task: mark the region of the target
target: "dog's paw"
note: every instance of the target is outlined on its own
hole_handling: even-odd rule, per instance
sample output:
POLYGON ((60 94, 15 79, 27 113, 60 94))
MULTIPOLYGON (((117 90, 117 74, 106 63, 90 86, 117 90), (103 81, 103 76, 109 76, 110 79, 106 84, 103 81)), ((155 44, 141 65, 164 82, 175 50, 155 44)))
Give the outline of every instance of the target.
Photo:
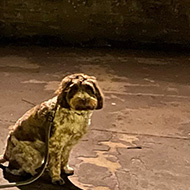
POLYGON ((66 165, 63 169, 64 173, 69 175, 73 175, 74 173, 74 169, 72 168, 68 165, 66 165))
POLYGON ((52 177, 52 183, 58 185, 64 185, 65 183, 65 182, 62 178, 58 177, 54 177, 53 179, 52 177))

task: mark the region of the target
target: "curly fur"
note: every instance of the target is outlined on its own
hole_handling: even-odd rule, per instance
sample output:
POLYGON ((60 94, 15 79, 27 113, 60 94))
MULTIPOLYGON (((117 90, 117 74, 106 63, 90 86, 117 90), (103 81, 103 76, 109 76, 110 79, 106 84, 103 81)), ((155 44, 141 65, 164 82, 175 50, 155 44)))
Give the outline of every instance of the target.
POLYGON ((36 170, 41 166, 44 159, 46 143, 45 142, 46 131, 48 123, 47 118, 49 113, 52 113, 58 103, 53 123, 53 127, 51 131, 51 136, 49 140, 49 156, 48 169, 53 183, 64 184, 64 182, 61 176, 61 171, 68 173, 72 173, 73 169, 69 167, 68 162, 70 152, 72 148, 87 131, 90 124, 91 115, 94 109, 101 109, 103 105, 103 96, 97 84, 95 77, 82 74, 75 74, 67 76, 63 79, 56 93, 56 96, 49 100, 33 108, 24 114, 15 124, 12 129, 8 138, 5 152, 0 161, 1 163, 9 160, 9 165, 8 170, 15 175, 20 175, 24 172, 34 175, 36 174, 36 170))

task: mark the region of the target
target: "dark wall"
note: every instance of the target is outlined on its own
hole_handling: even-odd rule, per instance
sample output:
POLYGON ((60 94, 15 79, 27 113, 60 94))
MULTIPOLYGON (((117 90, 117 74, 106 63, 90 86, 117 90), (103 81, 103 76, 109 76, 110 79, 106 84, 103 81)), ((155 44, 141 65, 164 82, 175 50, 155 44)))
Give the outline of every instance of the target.
POLYGON ((64 41, 73 42, 82 42, 99 39, 102 40, 127 42, 125 41, 140 42, 163 43, 169 43, 186 44, 190 42, 190 0, 0 0, 0 37, 13 37, 38 36, 56 36, 61 37, 64 41))

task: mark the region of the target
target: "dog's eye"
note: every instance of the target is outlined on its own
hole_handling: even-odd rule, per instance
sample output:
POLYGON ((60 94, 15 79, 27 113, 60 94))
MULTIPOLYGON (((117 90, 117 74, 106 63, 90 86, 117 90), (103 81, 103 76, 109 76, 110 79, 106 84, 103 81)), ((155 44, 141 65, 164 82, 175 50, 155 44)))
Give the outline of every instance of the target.
POLYGON ((70 86, 70 89, 68 93, 69 98, 72 98, 78 91, 78 85, 74 84, 75 85, 70 86))
POLYGON ((85 85, 84 87, 86 92, 94 94, 94 92, 95 92, 93 87, 89 85, 85 85))

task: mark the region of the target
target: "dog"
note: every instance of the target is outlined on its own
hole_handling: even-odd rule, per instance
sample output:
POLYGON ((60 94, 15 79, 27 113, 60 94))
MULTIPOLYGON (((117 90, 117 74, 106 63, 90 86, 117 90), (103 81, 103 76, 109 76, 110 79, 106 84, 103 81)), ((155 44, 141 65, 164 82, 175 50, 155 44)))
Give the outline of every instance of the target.
POLYGON ((41 167, 46 153, 46 146, 48 146, 49 152, 49 156, 47 168, 51 177, 52 183, 62 185, 66 182, 61 177, 61 173, 72 174, 75 172, 68 164, 69 155, 72 148, 87 131, 90 123, 93 110, 100 109, 103 107, 103 95, 95 77, 80 73, 66 76, 61 82, 56 92, 54 97, 36 106, 24 114, 15 124, 9 134, 6 147, 4 154, 0 160, 0 163, 9 162, 7 170, 14 175, 22 175, 27 172, 33 176, 38 172, 36 170, 41 167), (47 119, 48 115, 53 112, 54 110, 55 112, 54 118, 48 145, 45 142, 47 131, 48 122, 47 119))

